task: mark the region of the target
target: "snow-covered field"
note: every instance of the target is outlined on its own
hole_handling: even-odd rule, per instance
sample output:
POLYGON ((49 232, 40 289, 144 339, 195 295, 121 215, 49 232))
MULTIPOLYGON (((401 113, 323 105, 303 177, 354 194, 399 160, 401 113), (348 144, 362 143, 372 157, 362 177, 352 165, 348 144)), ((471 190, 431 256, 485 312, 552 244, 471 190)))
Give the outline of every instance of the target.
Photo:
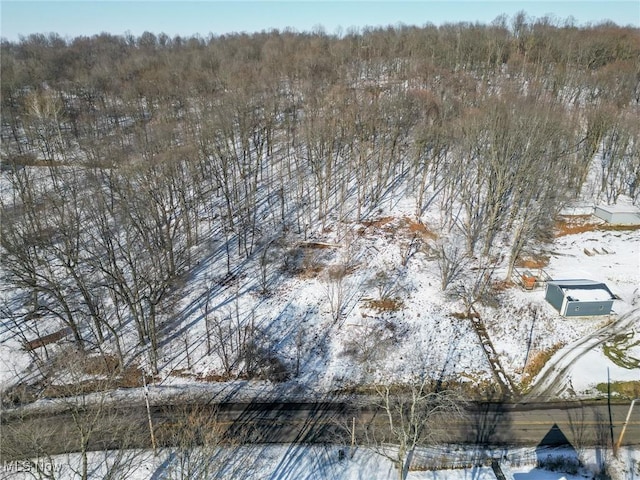
MULTIPOLYGON (((160 450, 155 457, 151 451, 89 452, 89 479, 104 478, 108 471, 117 478, 132 480, 165 480, 185 478, 202 471, 206 462, 210 478, 229 478, 287 480, 327 480, 391 480, 397 478, 398 472, 388 460, 371 450, 358 448, 352 457, 347 450, 336 446, 315 447, 281 445, 242 447, 233 451, 218 450, 207 453, 206 458, 197 451, 190 452, 189 456, 177 450, 160 450)), ((593 477, 599 470, 599 462, 606 461, 615 480, 637 479, 640 475, 640 449, 621 449, 618 460, 599 450, 584 450, 579 456, 581 466, 577 465, 576 453, 559 450, 548 453, 526 451, 466 452, 470 458, 490 459, 465 468, 425 470, 410 469, 407 480, 493 480, 497 478, 489 464, 491 457, 527 459, 514 464, 502 461, 503 473, 511 473, 513 480, 582 480, 593 477), (536 467, 536 459, 551 464, 555 458, 554 470, 536 467), (569 459, 563 467, 563 459, 569 459)), ((53 470, 61 480, 75 478, 80 467, 80 456, 72 453, 32 462, 4 463, 3 479, 19 480, 37 477, 36 466, 43 471, 53 470)))

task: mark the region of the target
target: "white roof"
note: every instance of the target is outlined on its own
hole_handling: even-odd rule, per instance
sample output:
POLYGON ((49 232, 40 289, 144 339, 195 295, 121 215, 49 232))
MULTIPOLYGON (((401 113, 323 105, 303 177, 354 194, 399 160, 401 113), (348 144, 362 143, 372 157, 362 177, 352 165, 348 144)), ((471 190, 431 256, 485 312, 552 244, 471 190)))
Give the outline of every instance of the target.
POLYGON ((611 293, 607 290, 603 289, 563 289, 565 296, 573 298, 572 301, 582 301, 584 302, 613 300, 611 293))

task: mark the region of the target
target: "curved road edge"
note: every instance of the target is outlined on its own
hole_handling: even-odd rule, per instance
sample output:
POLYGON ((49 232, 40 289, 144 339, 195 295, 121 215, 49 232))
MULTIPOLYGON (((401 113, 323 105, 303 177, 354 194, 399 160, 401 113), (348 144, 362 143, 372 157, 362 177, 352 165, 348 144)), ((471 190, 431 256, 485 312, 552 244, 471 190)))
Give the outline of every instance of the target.
POLYGON ((640 308, 635 308, 625 313, 612 323, 566 346, 557 352, 547 363, 536 379, 532 387, 522 398, 521 402, 539 402, 552 398, 557 399, 567 387, 567 376, 572 366, 588 352, 623 332, 630 327, 640 322, 640 308))

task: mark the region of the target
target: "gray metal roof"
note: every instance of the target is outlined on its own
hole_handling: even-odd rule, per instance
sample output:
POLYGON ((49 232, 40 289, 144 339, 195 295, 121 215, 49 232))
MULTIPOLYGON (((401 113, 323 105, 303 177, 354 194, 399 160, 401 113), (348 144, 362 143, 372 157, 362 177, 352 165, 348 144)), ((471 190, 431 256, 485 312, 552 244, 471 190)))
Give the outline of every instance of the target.
POLYGON ((604 290, 610 294, 613 299, 615 296, 607 286, 605 283, 591 280, 587 279, 568 279, 564 280, 551 280, 546 283, 555 285, 561 289, 600 289, 604 290))
POLYGON ((564 280, 551 280, 547 282, 547 283, 556 285, 560 287, 572 287, 574 288, 582 286, 598 286, 602 285, 606 286, 604 283, 586 279, 568 279, 564 280))

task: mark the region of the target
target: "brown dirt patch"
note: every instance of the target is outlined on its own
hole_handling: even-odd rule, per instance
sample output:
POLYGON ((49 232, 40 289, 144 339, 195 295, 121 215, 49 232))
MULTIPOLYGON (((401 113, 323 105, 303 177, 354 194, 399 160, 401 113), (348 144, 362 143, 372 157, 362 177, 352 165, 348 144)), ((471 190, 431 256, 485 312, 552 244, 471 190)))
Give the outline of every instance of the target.
POLYGON ((503 281, 497 281, 492 284, 492 287, 493 291, 497 292, 501 292, 506 290, 515 286, 514 282, 502 280, 503 281))
POLYGON ((415 221, 405 216, 403 220, 406 227, 410 232, 422 235, 424 237, 434 240, 439 236, 436 233, 429 229, 427 225, 421 222, 415 221))
POLYGON ((601 231, 634 231, 640 229, 640 225, 615 225, 604 222, 593 215, 574 215, 572 216, 560 216, 555 225, 555 236, 558 237, 588 232, 601 231))
POLYGON ((392 312, 401 310, 404 306, 404 302, 400 298, 396 297, 394 298, 387 297, 379 299, 374 299, 366 300, 366 306, 371 309, 379 313, 388 312, 392 312))
POLYGON ((386 225, 391 222, 396 218, 392 216, 386 216, 388 217, 383 217, 376 219, 368 221, 366 221, 360 222, 367 228, 380 228, 386 225))
POLYGON ((451 316, 455 318, 460 320, 475 319, 479 319, 480 317, 478 313, 474 311, 472 311, 468 313, 462 312, 455 312, 451 313, 451 316))
POLYGON ((398 234, 409 237, 413 237, 418 236, 424 239, 429 239, 433 240, 439 237, 437 233, 430 229, 428 225, 408 217, 397 217, 387 216, 374 220, 361 222, 364 228, 360 228, 357 232, 359 236, 363 236, 367 234, 367 230, 373 229, 376 230, 381 230, 386 234, 394 236, 398 234))

